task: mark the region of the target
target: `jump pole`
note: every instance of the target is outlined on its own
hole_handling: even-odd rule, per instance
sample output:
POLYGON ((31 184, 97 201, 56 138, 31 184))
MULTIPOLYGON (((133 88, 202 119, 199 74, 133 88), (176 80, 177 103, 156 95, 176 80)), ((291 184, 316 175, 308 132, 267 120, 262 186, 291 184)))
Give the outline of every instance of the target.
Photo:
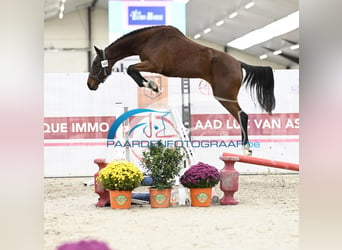
POLYGON ((221 158, 229 156, 230 157, 237 157, 239 162, 248 163, 256 165, 266 166, 271 167, 284 169, 288 170, 299 171, 299 164, 297 164, 285 162, 270 160, 261 158, 246 156, 228 153, 223 153, 222 157, 221 158))
POLYGON ((220 158, 225 164, 224 168, 220 172, 220 187, 224 194, 224 197, 220 201, 220 205, 234 205, 238 203, 234 197, 234 193, 238 190, 238 185, 239 173, 234 167, 235 162, 240 162, 252 164, 257 165, 277 168, 296 171, 299 171, 299 165, 297 164, 285 162, 271 160, 260 158, 240 155, 228 153, 224 153, 220 158))

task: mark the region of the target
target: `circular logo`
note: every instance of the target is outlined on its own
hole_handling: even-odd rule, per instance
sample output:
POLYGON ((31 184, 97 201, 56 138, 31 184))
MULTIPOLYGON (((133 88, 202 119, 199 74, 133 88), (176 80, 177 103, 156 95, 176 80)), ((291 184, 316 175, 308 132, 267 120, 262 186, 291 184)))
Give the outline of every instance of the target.
POLYGON ((209 95, 207 96, 213 95, 212 89, 210 84, 203 80, 201 80, 198 87, 200 93, 204 95, 209 95))

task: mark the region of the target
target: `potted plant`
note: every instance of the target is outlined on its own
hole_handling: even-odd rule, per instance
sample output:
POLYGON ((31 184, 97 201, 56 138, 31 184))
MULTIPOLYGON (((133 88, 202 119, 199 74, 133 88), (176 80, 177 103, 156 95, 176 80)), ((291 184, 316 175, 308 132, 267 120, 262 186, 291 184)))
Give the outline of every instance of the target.
POLYGON ((220 174, 218 170, 213 166, 207 164, 200 162, 194 165, 193 165, 187 170, 183 174, 180 179, 181 184, 186 187, 191 189, 190 190, 191 206, 199 206, 203 207, 211 205, 211 200, 212 188, 217 185, 220 179, 220 174))
POLYGON ((109 190, 110 198, 110 203, 112 208, 128 208, 131 206, 132 190, 139 186, 143 178, 143 174, 141 170, 136 167, 134 163, 128 161, 120 160, 110 162, 107 166, 100 170, 96 179, 105 189, 109 190))
POLYGON ((156 142, 158 143, 151 143, 148 149, 143 152, 143 156, 141 161, 142 167, 146 170, 146 174, 152 178, 152 185, 150 189, 150 199, 151 207, 169 207, 170 203, 171 189, 175 182, 175 177, 178 176, 180 171, 182 167, 180 163, 182 162, 183 156, 181 148, 177 147, 165 147, 161 141, 156 142))

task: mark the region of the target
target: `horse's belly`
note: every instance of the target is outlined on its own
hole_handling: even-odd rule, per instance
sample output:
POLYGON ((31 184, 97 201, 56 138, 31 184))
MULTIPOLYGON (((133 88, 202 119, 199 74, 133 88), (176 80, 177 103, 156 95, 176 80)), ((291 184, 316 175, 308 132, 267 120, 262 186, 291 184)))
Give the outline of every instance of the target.
POLYGON ((204 65, 198 62, 200 61, 193 57, 188 57, 186 58, 182 55, 176 58, 167 58, 163 68, 163 74, 164 74, 171 77, 190 77, 194 78, 196 77, 200 77, 203 71, 204 65))

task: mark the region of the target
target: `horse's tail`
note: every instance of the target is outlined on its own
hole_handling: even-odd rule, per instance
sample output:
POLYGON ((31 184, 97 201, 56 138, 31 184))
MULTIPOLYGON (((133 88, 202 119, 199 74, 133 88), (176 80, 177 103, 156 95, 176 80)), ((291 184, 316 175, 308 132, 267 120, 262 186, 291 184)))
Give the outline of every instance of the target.
POLYGON ((270 114, 272 114, 272 111, 275 107, 274 86, 274 82, 273 71, 271 67, 265 66, 254 66, 246 64, 241 62, 241 67, 247 72, 242 82, 246 82, 246 86, 251 89, 255 89, 257 98, 259 103, 263 110, 264 110, 270 114))

